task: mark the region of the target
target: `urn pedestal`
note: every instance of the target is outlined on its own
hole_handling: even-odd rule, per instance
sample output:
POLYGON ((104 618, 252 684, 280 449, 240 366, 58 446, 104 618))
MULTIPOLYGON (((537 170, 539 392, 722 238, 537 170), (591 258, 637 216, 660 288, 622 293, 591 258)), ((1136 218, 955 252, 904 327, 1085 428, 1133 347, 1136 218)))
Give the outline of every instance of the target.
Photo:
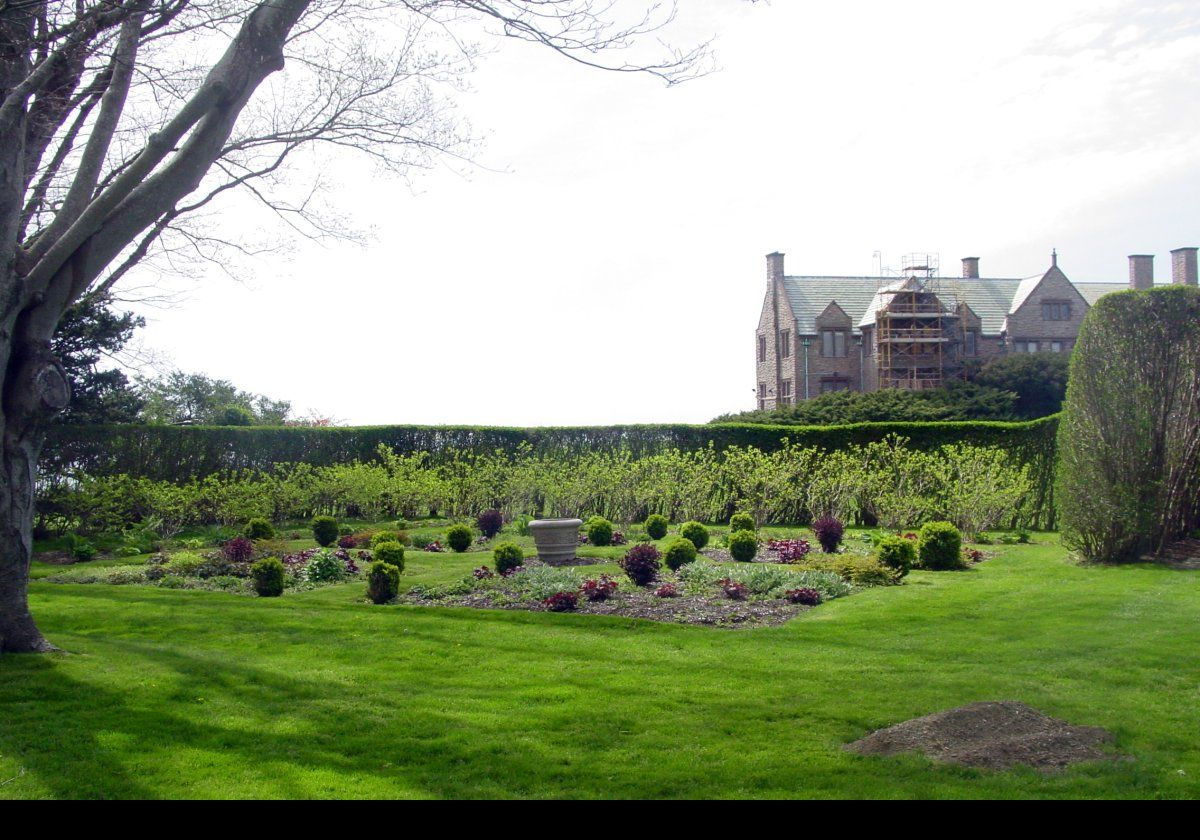
POLYGON ((577 518, 537 519, 528 524, 535 541, 538 559, 549 565, 566 565, 575 561, 578 544, 578 535, 582 520, 577 518))

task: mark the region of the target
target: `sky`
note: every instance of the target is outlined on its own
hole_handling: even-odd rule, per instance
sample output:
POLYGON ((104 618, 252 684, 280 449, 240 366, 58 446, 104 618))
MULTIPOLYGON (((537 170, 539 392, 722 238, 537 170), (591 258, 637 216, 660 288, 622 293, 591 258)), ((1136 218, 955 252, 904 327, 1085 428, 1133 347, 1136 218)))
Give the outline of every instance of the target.
POLYGON ((364 243, 280 239, 277 250, 239 265, 236 280, 213 267, 180 281, 173 306, 138 305, 148 322, 140 340, 173 366, 214 376, 348 423, 555 425, 708 421, 718 414, 753 408, 754 332, 765 289, 765 253, 783 250, 788 274, 872 274, 910 252, 939 253, 945 274, 957 274, 961 256, 980 256, 983 276, 1024 277, 1045 271, 1053 247, 1071 279, 1125 281, 1128 253, 1154 253, 1158 279, 1169 278, 1169 249, 1200 244, 1200 107, 1200 3, 1108 0, 981 3, 682 0, 669 40, 684 46, 713 36, 718 72, 670 88, 654 78, 582 68, 532 44, 497 43, 454 97, 457 113, 481 139, 469 165, 450 161, 401 181, 347 155, 320 152, 304 165, 334 176, 322 198, 371 237, 364 243))

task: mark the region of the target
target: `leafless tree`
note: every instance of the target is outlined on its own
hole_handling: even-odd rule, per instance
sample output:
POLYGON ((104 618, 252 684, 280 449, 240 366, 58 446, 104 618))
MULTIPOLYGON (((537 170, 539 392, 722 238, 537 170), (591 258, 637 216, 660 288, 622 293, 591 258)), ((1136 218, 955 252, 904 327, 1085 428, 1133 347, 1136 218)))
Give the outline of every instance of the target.
POLYGON ((402 174, 444 155, 464 155, 468 141, 438 90, 469 72, 479 43, 492 35, 532 42, 575 62, 618 72, 649 73, 673 83, 703 71, 707 55, 704 45, 683 52, 656 45, 657 59, 637 57, 674 14, 673 6, 648 0, 0 0, 0 437, 0 652, 52 650, 29 613, 26 590, 31 553, 35 471, 46 425, 71 399, 64 371, 50 349, 52 335, 66 308, 83 296, 106 293, 135 267, 152 259, 249 245, 204 228, 204 216, 234 195, 248 196, 299 233, 316 236, 336 232, 315 209, 323 190, 297 191, 283 174, 298 151, 350 147, 402 174))

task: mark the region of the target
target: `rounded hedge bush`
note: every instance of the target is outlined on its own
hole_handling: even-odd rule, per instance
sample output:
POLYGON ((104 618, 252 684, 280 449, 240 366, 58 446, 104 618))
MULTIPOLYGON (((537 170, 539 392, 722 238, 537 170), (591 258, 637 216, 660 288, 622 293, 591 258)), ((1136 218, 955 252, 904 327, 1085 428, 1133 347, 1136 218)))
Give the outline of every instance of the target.
POLYGON ((393 564, 377 560, 371 565, 368 575, 367 597, 375 604, 383 604, 395 599, 398 594, 401 568, 393 564))
POLYGON ((589 543, 596 546, 607 546, 611 544, 614 529, 612 523, 605 518, 596 516, 589 519, 585 526, 585 530, 589 543))
POLYGON ((340 535, 338 523, 334 517, 328 516, 317 516, 312 521, 311 525, 314 538, 318 544, 323 547, 328 547, 333 545, 340 535))
POLYGON ((275 530, 269 521, 264 518, 252 518, 246 525, 243 532, 246 537, 252 540, 270 540, 275 538, 275 530))
POLYGON ((880 539, 877 544, 877 559, 884 565, 894 570, 903 576, 914 566, 917 560, 917 551, 914 541, 897 536, 887 536, 880 539))
POLYGON ((663 557, 668 566, 674 571, 685 565, 694 561, 697 556, 697 549, 695 545, 690 539, 683 537, 678 537, 667 546, 663 553, 663 557))
POLYGON ((758 546, 757 534, 749 530, 740 530, 732 533, 728 540, 728 548, 734 560, 741 562, 751 562, 757 554, 758 546))
POLYGON ((405 551, 403 546, 400 542, 394 540, 390 541, 383 541, 373 547, 373 559, 396 567, 402 572, 404 568, 404 561, 405 551))
POLYGON ((505 542, 496 546, 493 551, 493 561, 496 572, 503 574, 521 565, 524 560, 524 552, 520 546, 512 542, 505 542))
POLYGON ((644 527, 645 531, 652 539, 657 540, 661 539, 666 536, 669 526, 669 522, 667 518, 659 514, 652 514, 645 520, 644 527))
POLYGON ((729 524, 731 533, 743 531, 756 532, 756 523, 753 516, 748 513, 743 512, 734 514, 731 518, 729 524))
POLYGON ((251 573, 254 589, 260 597, 278 597, 284 592, 285 567, 278 558, 267 557, 251 565, 251 573))
POLYGON ((928 522, 921 527, 918 537, 918 553, 921 566, 931 570, 940 570, 963 568, 962 551, 962 538, 960 530, 948 522, 928 522))
POLYGON ((446 534, 447 539, 447 543, 452 550, 456 552, 465 552, 471 545, 473 538, 473 531, 466 525, 458 524, 449 528, 446 534))
POLYGON ((383 543, 388 542, 398 542, 403 543, 396 532, 388 530, 382 530, 371 535, 369 545, 373 550, 383 543))
POLYGON ((695 521, 689 521, 682 524, 679 531, 680 536, 691 541, 697 550, 703 549, 707 544, 709 540, 709 530, 702 524, 695 521))

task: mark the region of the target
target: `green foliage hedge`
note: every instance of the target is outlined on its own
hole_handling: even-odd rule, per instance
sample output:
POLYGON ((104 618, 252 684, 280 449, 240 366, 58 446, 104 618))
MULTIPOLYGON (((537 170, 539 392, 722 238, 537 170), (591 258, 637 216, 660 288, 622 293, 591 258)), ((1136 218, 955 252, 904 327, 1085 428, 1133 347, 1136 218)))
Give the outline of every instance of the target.
POLYGON ((392 540, 382 542, 372 548, 373 559, 395 567, 402 572, 405 564, 405 550, 402 544, 397 541, 392 540))

